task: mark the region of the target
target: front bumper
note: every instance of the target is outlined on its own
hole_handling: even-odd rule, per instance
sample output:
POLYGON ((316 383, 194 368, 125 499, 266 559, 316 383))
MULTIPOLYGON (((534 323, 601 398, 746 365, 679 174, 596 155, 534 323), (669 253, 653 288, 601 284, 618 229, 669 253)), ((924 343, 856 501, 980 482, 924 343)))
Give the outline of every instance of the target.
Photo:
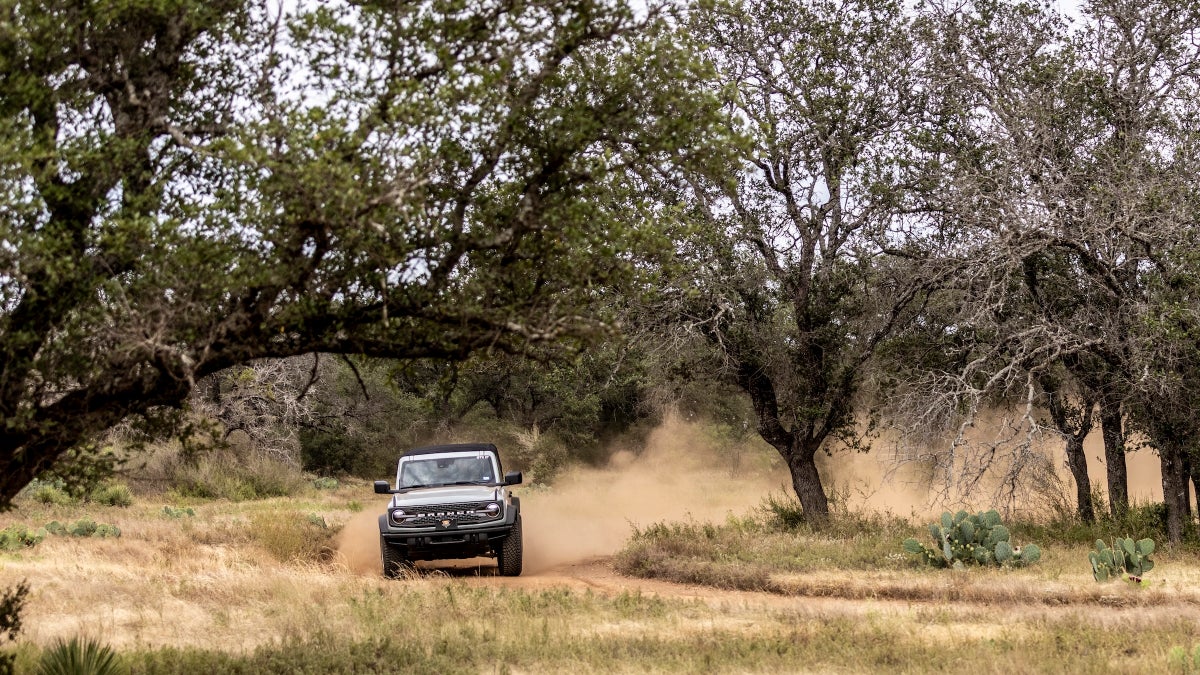
POLYGON ((503 519, 480 524, 457 525, 452 522, 446 526, 403 528, 392 525, 386 514, 379 516, 380 533, 383 540, 397 548, 402 556, 409 560, 429 560, 456 559, 495 555, 496 550, 511 531, 517 515, 517 509, 508 508, 503 519))

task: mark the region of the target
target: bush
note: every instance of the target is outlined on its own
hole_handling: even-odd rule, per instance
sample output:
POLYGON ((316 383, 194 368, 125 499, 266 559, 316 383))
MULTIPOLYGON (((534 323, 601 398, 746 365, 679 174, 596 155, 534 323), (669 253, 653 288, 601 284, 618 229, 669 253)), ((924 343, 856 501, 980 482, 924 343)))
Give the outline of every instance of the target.
POLYGON ((103 486, 99 488, 90 495, 89 500, 103 505, 121 507, 128 507, 132 505, 133 501, 132 493, 127 485, 117 483, 103 486))
POLYGON ((794 530, 806 523, 802 507, 798 500, 783 493, 777 498, 772 492, 764 498, 759 510, 767 523, 782 530, 794 530))
MULTIPOLYGON (((13 641, 20 632, 22 627, 20 616, 29 588, 24 581, 0 594, 0 643, 13 641)), ((15 658, 14 654, 0 654, 0 675, 11 675, 15 658)))
POLYGON ((68 532, 71 536, 82 537, 90 536, 97 532, 98 526, 94 521, 88 519, 81 519, 67 529, 68 532))
MULTIPOLYGON (((1105 507, 1100 492, 1093 495, 1097 506, 1097 520, 1092 523, 1083 523, 1073 510, 1056 513, 1048 520, 1040 520, 1035 517, 1024 518, 1013 526, 1013 530, 1030 539, 1074 545, 1090 546, 1098 539, 1109 540, 1129 532, 1139 532, 1142 536, 1158 540, 1166 539, 1166 506, 1163 502, 1134 504, 1121 516, 1114 518, 1105 507)), ((1184 542, 1195 547, 1200 541, 1195 524, 1184 521, 1184 542)))
POLYGON ((58 641, 43 652, 38 671, 39 675, 118 675, 128 671, 110 647, 90 638, 86 639, 73 638, 69 641, 58 641))
POLYGON ((313 487, 318 490, 334 490, 340 485, 336 478, 328 477, 320 477, 313 481, 313 487))
POLYGON ((304 469, 323 475, 336 474, 358 473, 362 467, 362 459, 366 451, 363 440, 356 436, 345 433, 333 433, 322 430, 302 430, 299 435, 301 464, 304 469))
POLYGON ((128 486, 121 483, 109 483, 97 486, 81 498, 72 495, 66 488, 61 478, 48 480, 35 479, 21 492, 41 504, 60 506, 75 505, 85 501, 111 506, 126 507, 132 505, 133 500, 132 493, 128 486))
POLYGON ((41 504, 63 506, 77 503, 78 501, 65 491, 60 481, 42 481, 36 479, 28 488, 33 499, 41 504))

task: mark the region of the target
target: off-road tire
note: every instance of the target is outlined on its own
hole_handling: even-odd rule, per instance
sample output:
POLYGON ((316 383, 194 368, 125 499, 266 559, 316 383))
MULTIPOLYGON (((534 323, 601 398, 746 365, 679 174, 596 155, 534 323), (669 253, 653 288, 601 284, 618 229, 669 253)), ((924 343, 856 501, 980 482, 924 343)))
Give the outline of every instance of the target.
POLYGON ((383 574, 384 578, 394 579, 400 576, 401 570, 407 566, 407 562, 396 547, 388 543, 381 534, 380 539, 380 545, 383 574))
POLYGON ((521 576, 523 560, 523 551, 521 517, 517 514, 512 528, 497 552, 497 562, 500 576, 521 576))

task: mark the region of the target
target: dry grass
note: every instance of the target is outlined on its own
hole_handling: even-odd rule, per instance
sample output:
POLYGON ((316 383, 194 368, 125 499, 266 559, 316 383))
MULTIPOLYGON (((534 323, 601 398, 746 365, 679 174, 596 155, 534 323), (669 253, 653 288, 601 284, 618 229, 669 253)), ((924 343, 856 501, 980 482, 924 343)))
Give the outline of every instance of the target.
POLYGON ((692 522, 660 523, 637 531, 615 560, 618 570, 627 575, 730 589, 761 591, 793 596, 945 602, 964 602, 1063 605, 1151 606, 1167 602, 1200 605, 1200 557, 1194 549, 1161 550, 1154 556, 1159 565, 1147 578, 1149 587, 1135 588, 1123 582, 1099 584, 1092 579, 1087 560, 1087 544, 1042 542, 1043 557, 1039 563, 1027 568, 970 568, 960 571, 932 569, 918 564, 913 556, 904 553, 900 545, 905 537, 926 536, 924 528, 892 517, 842 514, 824 529, 785 529, 761 515, 745 518, 730 518, 720 525, 692 522))
POLYGON ((737 576, 729 569, 754 568, 770 594, 671 591, 668 585, 629 579, 626 590, 607 587, 582 591, 531 582, 528 588, 504 588, 500 582, 423 573, 395 582, 353 572, 317 546, 356 515, 352 501, 363 499, 367 485, 350 485, 293 498, 246 502, 200 501, 168 505, 193 508, 195 516, 164 512, 164 501, 138 500, 129 508, 28 504, 0 518, 0 528, 16 521, 31 525, 89 517, 121 527, 121 539, 48 538, 36 547, 0 556, 0 588, 27 578, 32 588, 19 662, 22 672, 30 672, 40 647, 77 635, 97 638, 117 648, 134 672, 546 672, 941 672, 951 670, 1037 672, 1163 672, 1170 648, 1200 643, 1200 564, 1193 555, 1164 555, 1153 575, 1157 585, 1147 589, 1095 584, 1077 567, 1082 551, 1048 549, 1043 565, 1026 571, 976 570, 960 573, 914 569, 903 559, 889 559, 877 569, 840 567, 838 560, 862 560, 881 543, 789 535, 770 538, 735 520, 695 546, 678 543, 675 554, 724 551, 726 566, 710 563, 709 572, 737 576), (734 550, 753 540, 763 544, 759 554, 734 550))

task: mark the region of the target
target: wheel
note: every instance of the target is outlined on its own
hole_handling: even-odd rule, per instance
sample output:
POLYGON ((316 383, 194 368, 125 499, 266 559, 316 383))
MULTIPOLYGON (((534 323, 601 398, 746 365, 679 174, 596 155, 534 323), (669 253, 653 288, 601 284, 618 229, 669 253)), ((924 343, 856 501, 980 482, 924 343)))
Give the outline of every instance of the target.
POLYGON ((513 527, 509 534, 504 540, 497 553, 497 558, 499 573, 503 576, 518 576, 522 573, 523 551, 521 518, 519 514, 515 520, 513 527))
POLYGON ((394 579, 398 577, 402 568, 405 567, 407 562, 396 547, 388 543, 381 534, 380 539, 380 545, 383 576, 389 579, 394 579))

